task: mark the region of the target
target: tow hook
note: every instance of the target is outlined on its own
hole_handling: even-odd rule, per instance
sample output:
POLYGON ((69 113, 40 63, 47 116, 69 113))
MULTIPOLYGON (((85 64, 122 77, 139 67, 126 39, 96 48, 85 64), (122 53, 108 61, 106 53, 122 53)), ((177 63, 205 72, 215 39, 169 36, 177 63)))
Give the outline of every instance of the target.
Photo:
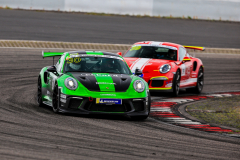
POLYGON ((93 100, 93 98, 91 97, 89 97, 89 101, 92 102, 93 100))

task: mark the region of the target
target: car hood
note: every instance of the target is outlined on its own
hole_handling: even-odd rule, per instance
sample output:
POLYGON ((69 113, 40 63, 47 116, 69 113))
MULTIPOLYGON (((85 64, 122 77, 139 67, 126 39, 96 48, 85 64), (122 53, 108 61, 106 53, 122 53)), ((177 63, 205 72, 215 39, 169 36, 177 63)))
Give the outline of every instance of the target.
POLYGON ((92 91, 112 92, 126 92, 126 91, 129 87, 132 80, 132 75, 120 74, 101 73, 94 73, 76 72, 70 72, 69 75, 70 75, 76 79, 85 87, 89 90, 92 91))
POLYGON ((151 72, 155 70, 159 70, 162 65, 166 64, 170 64, 170 63, 175 61, 171 60, 166 60, 158 59, 142 58, 126 57, 124 57, 125 60, 130 68, 133 74, 134 72, 135 74, 135 69, 137 68, 142 70, 143 74, 145 71, 145 73, 147 72, 151 72))

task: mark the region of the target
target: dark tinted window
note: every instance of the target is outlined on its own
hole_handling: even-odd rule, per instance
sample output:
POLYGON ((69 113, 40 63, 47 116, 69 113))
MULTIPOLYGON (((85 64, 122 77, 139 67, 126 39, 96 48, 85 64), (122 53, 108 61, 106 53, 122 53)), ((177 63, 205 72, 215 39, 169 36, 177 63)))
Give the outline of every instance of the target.
POLYGON ((149 46, 134 46, 123 56, 125 57, 129 57, 146 58, 160 59, 171 60, 177 60, 177 51, 175 50, 170 49, 161 47, 149 46))
POLYGON ((92 57, 78 57, 70 58, 66 59, 66 61, 64 67, 64 71, 67 72, 83 72, 102 73, 108 73, 127 74, 132 74, 129 69, 127 65, 124 60, 120 59, 110 58, 100 57, 96 57, 90 56, 92 57))

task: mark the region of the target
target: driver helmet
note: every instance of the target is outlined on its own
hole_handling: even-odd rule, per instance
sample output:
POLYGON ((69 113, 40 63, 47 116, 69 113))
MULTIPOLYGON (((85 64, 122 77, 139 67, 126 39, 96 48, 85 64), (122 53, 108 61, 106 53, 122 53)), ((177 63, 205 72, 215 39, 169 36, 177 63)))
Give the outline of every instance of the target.
POLYGON ((70 67, 75 70, 79 70, 81 67, 81 62, 80 64, 81 60, 74 58, 72 63, 69 64, 69 68, 70 67))
POLYGON ((106 69, 112 69, 114 65, 114 60, 110 58, 105 58, 107 59, 103 59, 102 62, 103 65, 101 65, 106 69), (105 67, 106 67, 107 68, 105 68, 105 67))
POLYGON ((169 49, 168 54, 169 57, 173 59, 175 58, 176 52, 177 51, 169 49))

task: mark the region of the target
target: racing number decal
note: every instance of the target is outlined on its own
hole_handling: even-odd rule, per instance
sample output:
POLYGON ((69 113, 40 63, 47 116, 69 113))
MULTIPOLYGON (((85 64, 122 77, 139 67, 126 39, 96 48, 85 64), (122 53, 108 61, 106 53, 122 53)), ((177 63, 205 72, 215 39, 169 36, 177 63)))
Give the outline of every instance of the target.
POLYGON ((81 58, 79 57, 75 57, 74 59, 74 63, 79 63, 81 60, 81 58))
POLYGON ((68 64, 73 63, 73 58, 67 58, 67 62, 68 64))
POLYGON ((68 58, 66 59, 68 64, 72 63, 75 62, 73 63, 78 63, 82 60, 81 59, 80 57, 76 57, 74 58, 68 58))
POLYGON ((181 72, 182 70, 181 76, 185 76, 186 68, 185 64, 183 64, 181 65, 182 69, 181 72))

